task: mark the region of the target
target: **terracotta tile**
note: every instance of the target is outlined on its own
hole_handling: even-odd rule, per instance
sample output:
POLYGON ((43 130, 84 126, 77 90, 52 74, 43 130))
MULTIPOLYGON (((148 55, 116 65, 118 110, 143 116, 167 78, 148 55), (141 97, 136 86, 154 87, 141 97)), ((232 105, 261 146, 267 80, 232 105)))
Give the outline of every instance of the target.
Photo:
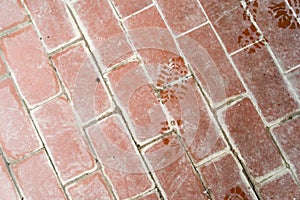
POLYGON ((135 46, 137 50, 151 49, 166 50, 172 53, 178 54, 174 41, 170 33, 166 28, 166 26, 164 22, 156 8, 157 7, 151 7, 138 14, 131 17, 125 21, 125 23, 128 29, 135 46))
POLYGON ((165 17, 167 22, 171 28, 175 33, 184 32, 201 24, 206 21, 206 19, 199 5, 196 0, 159 0, 157 1, 159 6, 162 10, 163 14, 165 17))
POLYGON ((85 28, 86 31, 92 41, 93 45, 92 51, 98 53, 102 63, 104 64, 104 68, 111 66, 118 63, 122 60, 128 57, 128 54, 132 54, 132 50, 120 26, 118 21, 114 15, 110 6, 109 5, 107 0, 101 0, 97 1, 91 0, 82 0, 74 3, 74 6, 77 12, 81 22, 85 28))
POLYGON ((83 122, 85 122, 100 114, 104 112, 110 108, 112 104, 109 97, 104 85, 103 81, 100 80, 100 74, 95 71, 96 67, 91 57, 88 55, 87 50, 82 44, 78 44, 67 49, 55 55, 53 58, 54 63, 63 81, 71 95, 71 99, 73 100, 74 106, 80 117, 83 122))
POLYGON ((46 145, 52 154, 54 163, 57 167, 59 173, 61 177, 64 181, 79 175, 93 168, 95 164, 92 156, 87 145, 83 134, 76 125, 76 120, 70 106, 65 98, 61 97, 33 111, 33 115, 39 129, 45 140, 46 145))
POLYGON ((59 0, 49 0, 45 1, 33 0, 25 0, 25 4, 26 4, 31 15, 45 43, 49 50, 53 49, 69 41, 74 38, 79 36, 79 32, 76 30, 75 25, 72 21, 71 16, 67 12, 67 8, 64 2, 59 0))
POLYGON ((179 38, 179 43, 184 54, 191 64, 197 76, 204 86, 210 97, 214 103, 218 103, 226 98, 234 96, 239 94, 245 91, 233 68, 225 54, 219 42, 210 25, 206 25, 186 35, 179 38))
POLYGON ((141 196, 143 197, 138 198, 138 200, 159 200, 158 194, 155 192, 145 195, 141 196))
POLYGON ((150 162, 157 178, 165 193, 168 199, 208 199, 204 193, 204 189, 199 178, 194 171, 192 165, 187 159, 185 154, 182 149, 180 145, 177 141, 175 137, 168 137, 171 145, 166 145, 161 142, 156 144, 145 152, 146 157, 150 162))
POLYGON ((245 180, 242 176, 242 170, 233 158, 231 154, 225 156, 212 161, 204 166, 199 168, 207 185, 208 188, 211 192, 215 199, 222 199, 226 200, 233 199, 256 199, 252 197, 253 192, 245 181, 245 180))
POLYGON ((0 76, 5 74, 6 72, 6 71, 5 65, 2 59, 0 57, 0 76))
POLYGON ((40 144, 38 136, 30 120, 29 116, 20 99, 14 87, 13 83, 9 78, 0 82, 0 94, 1 98, 0 105, 0 119, 1 123, 0 130, 0 140, 1 146, 8 157, 12 160, 17 159, 39 148, 41 144, 40 144))
POLYGON ((231 107, 227 108, 222 114, 223 119, 219 119, 225 123, 226 123, 228 132, 234 143, 241 155, 252 176, 261 176, 280 166, 281 166, 282 162, 280 154, 272 140, 262 121, 250 100, 246 98, 231 107))
MULTIPOLYGON (((265 1, 259 1, 259 4, 257 16, 257 23, 260 28, 265 36, 268 40, 271 48, 274 53, 276 58, 284 69, 289 69, 300 64, 300 59, 298 55, 300 54, 300 49, 298 48, 300 45, 299 35, 299 31, 300 25, 292 15, 285 3, 285 1, 279 0, 267 0, 265 1), (278 6, 276 11, 276 5, 281 5, 283 9, 278 9, 278 6), (292 27, 293 22, 296 27, 292 27)), ((293 8, 296 9, 296 7, 292 5, 293 8)), ((300 17, 299 12, 298 13, 298 17, 300 17)), ((299 4, 298 9, 299 11, 299 4)))
POLYGON ((110 82, 114 93, 117 100, 119 104, 123 109, 126 115, 130 120, 131 124, 133 125, 135 138, 139 141, 143 141, 147 139, 157 135, 160 131, 162 122, 166 121, 166 118, 151 86, 148 82, 142 68, 136 63, 130 63, 111 72, 108 76, 110 82))
POLYGON ((28 19, 26 15, 26 13, 20 2, 20 0, 11 0, 9 1, 5 1, 1 2, 0 13, 0 31, 2 31, 18 24, 24 22, 28 19))
POLYGON ((175 124, 180 130, 183 139, 195 163, 210 155, 219 151, 223 150, 226 146, 224 142, 221 137, 222 132, 220 130, 212 119, 208 112, 208 107, 205 105, 203 97, 200 94, 196 83, 194 79, 190 78, 185 83, 179 83, 174 85, 168 89, 162 91, 164 97, 165 104, 168 109, 174 120, 174 121, 170 123, 166 122, 167 127, 171 130, 173 126, 172 123, 175 124))
POLYGON ((150 0, 129 0, 125 1, 119 0, 112 0, 114 3, 119 12, 122 17, 125 17, 138 11, 151 4, 153 2, 150 0))
POLYGON ((56 176, 46 155, 44 151, 42 151, 13 166, 13 171, 15 172, 16 178, 24 195, 25 199, 66 199, 64 195, 63 191, 59 184, 56 176))
POLYGON ((20 31, 10 35, 2 40, 0 44, 6 57, 8 64, 11 68, 13 73, 15 76, 20 88, 22 93, 30 105, 36 104, 49 98, 53 96, 59 92, 59 84, 57 79, 43 48, 41 43, 36 34, 31 26, 28 26, 20 31))
POLYGON ((125 21, 125 23, 128 27, 130 29, 145 28, 150 27, 165 28, 166 26, 157 9, 155 6, 153 6, 131 17, 125 21), (148 19, 152 18, 151 19, 151 20, 148 19))
POLYGON ((116 190, 118 195, 120 199, 124 199, 129 197, 134 196, 145 191, 151 187, 152 185, 150 181, 147 176, 146 170, 143 166, 142 161, 140 157, 134 147, 134 144, 124 124, 120 116, 114 115, 87 129, 87 132, 96 151, 98 157, 100 161, 104 166, 104 171, 109 177, 116 190))
POLYGON ((257 101, 258 105, 267 121, 269 122, 277 119, 298 108, 295 101, 288 90, 287 85, 282 78, 279 72, 277 67, 273 61, 267 50, 264 48, 253 54, 249 54, 244 51, 237 54, 233 56, 234 61, 244 80, 253 94, 257 101))
POLYGON ((251 26, 251 22, 243 19, 244 11, 239 1, 223 1, 221 2, 217 0, 206 1, 204 0, 199 0, 207 14, 212 23, 225 45, 229 53, 236 51, 242 47, 238 42, 239 35, 240 37, 243 31, 247 29, 251 26))
POLYGON ((275 128, 273 131, 275 136, 279 142, 279 144, 282 148, 285 153, 296 169, 296 173, 300 179, 300 156, 299 158, 300 152, 299 146, 300 140, 300 118, 288 122, 280 126, 275 128))
POLYGON ((18 199, 18 195, 14 185, 11 177, 10 176, 9 171, 8 173, 7 167, 4 161, 0 155, 0 182, 2 183, 0 188, 1 198, 6 199, 18 199))
POLYGON ((91 176, 82 180, 81 180, 67 189, 70 194, 71 198, 74 200, 100 200, 108 200, 113 199, 110 194, 107 188, 103 179, 99 173, 96 173, 91 176))
POLYGON ((299 82, 300 78, 300 68, 297 68, 297 69, 293 71, 288 74, 287 73, 287 77, 291 83, 295 90, 297 95, 298 95, 299 100, 300 98, 300 80, 299 82))
POLYGON ((299 199, 300 197, 299 187, 297 187, 297 185, 293 179, 292 178, 290 174, 285 174, 285 175, 261 187, 261 192, 262 196, 266 199, 299 199))

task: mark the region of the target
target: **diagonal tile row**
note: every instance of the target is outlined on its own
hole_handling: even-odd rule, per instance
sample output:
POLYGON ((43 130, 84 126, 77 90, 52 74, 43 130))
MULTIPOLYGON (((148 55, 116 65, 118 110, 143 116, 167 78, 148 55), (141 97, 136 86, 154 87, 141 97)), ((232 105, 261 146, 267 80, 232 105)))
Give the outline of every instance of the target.
POLYGON ((127 198, 148 199, 167 198, 171 199, 194 198, 229 199, 234 196, 251 199, 262 198, 297 198, 299 172, 297 143, 299 128, 299 90, 297 79, 299 61, 294 56, 290 58, 283 53, 298 51, 294 46, 299 41, 292 40, 284 45, 287 50, 280 49, 278 39, 286 34, 279 32, 288 31, 295 35, 295 30, 280 29, 276 34, 267 32, 266 26, 258 20, 267 12, 267 5, 261 5, 255 21, 245 19, 245 28, 256 22, 266 39, 263 47, 249 54, 255 43, 239 51, 236 32, 242 28, 240 21, 245 11, 239 2, 224 3, 188 1, 143 1, 128 3, 117 1, 86 1, 69 2, 53 1, 40 2, 36 1, 6 3, 7 8, 18 12, 13 21, 1 22, 4 31, 1 41, 0 85, 1 101, 1 150, 3 155, 1 161, 1 179, 9 183, 2 193, 36 199, 65 199, 127 198), (33 23, 18 28, 18 24, 29 20, 33 23), (285 193, 276 193, 279 186, 287 188, 285 193), (178 72, 169 67, 181 67, 178 72))

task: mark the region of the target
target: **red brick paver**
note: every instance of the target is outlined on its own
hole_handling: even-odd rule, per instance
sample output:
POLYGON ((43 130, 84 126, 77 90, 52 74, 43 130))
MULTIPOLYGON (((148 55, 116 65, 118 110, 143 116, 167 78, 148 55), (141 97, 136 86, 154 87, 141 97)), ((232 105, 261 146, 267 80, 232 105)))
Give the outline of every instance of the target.
POLYGON ((296 119, 288 122, 278 127, 274 128, 273 132, 283 150, 283 151, 287 156, 287 157, 294 166, 295 168, 295 172, 297 175, 299 179, 300 177, 300 162, 299 158, 300 150, 297 144, 299 144, 300 140, 300 118, 296 119))
POLYGON ((59 84, 54 72, 47 57, 40 41, 32 26, 29 26, 18 32, 12 34, 5 38, 1 42, 1 47, 3 48, 4 54, 11 69, 16 78, 17 83, 18 83, 22 93, 27 101, 31 105, 42 102, 51 97, 55 95, 59 92, 59 84))
POLYGON ((68 13, 66 6, 64 2, 59 0, 40 1, 36 0, 25 0, 25 3, 42 37, 42 38, 49 50, 53 49, 63 44, 64 43, 68 42, 75 37, 79 35, 77 30, 76 30, 74 22, 73 23, 71 17, 68 13))
POLYGON ((199 168, 200 172, 202 172, 204 180, 208 183, 208 188, 216 199, 235 199, 233 198, 242 199, 256 199, 252 196, 253 193, 244 178, 242 174, 241 168, 236 162, 231 155, 229 154, 212 162, 204 166, 199 168))
POLYGON ((147 176, 144 172, 147 172, 142 165, 142 161, 138 153, 134 150, 133 143, 130 142, 130 137, 128 132, 125 126, 121 121, 120 117, 116 116, 113 116, 88 129, 88 134, 91 139, 97 155, 98 157, 105 167, 105 171, 110 178, 120 198, 122 199, 134 196, 144 191, 145 191, 151 187, 151 183, 147 176), (127 187, 123 187, 123 185, 127 185, 127 187))
POLYGON ((0 130, 0 142, 3 149, 6 154, 10 160, 18 159, 19 158, 39 148, 40 144, 38 136, 36 131, 25 108, 22 103, 20 97, 19 97, 11 79, 7 79, 0 82, 0 94, 1 98, 0 105, 0 119, 1 123, 0 130))
POLYGON ((0 13, 0 31, 7 29, 19 24, 20 23, 24 22, 28 19, 26 15, 25 9, 22 7, 21 2, 20 0, 12 0, 10 1, 5 1, 1 2, 0 13))
POLYGON ((77 126, 75 117, 70 106, 67 101, 64 97, 60 97, 34 111, 33 115, 39 130, 44 138, 45 142, 51 153, 53 157, 55 165, 57 166, 61 178, 65 181, 71 178, 79 175, 84 172, 93 168, 95 164, 92 156, 85 142, 83 134, 77 126))
POLYGON ((299 159, 300 128, 299 41, 299 0, 242 0, 238 1, 166 0, 2 0, 0 6, 0 199, 109 199, 118 200, 199 199, 204 200, 299 199, 300 172, 299 159))
POLYGON ((8 171, 7 166, 1 156, 0 158, 0 180, 2 184, 2 185, 0 188, 1 198, 8 199, 17 199, 18 197, 18 195, 8 171))
POLYGON ((246 98, 226 110, 225 114, 223 114, 224 121, 227 125, 227 127, 229 134, 241 155, 249 168, 250 172, 253 176, 261 176, 273 170, 281 165, 282 163, 280 154, 272 140, 271 136, 264 126, 258 114, 250 100, 246 98))
POLYGON ((110 194, 107 188, 103 179, 99 173, 95 173, 95 174, 83 180, 82 180, 68 188, 68 191, 73 200, 96 200, 100 199, 107 200, 113 199, 110 194))
POLYGON ((83 122, 86 122, 109 109, 111 105, 110 99, 102 81, 100 79, 100 74, 96 72, 96 68, 94 63, 90 56, 88 56, 87 50, 81 43, 80 45, 76 45, 56 54, 53 58, 54 63, 56 68, 62 79, 74 103, 74 106, 83 122), (82 97, 86 97, 83 99, 82 97))
POLYGON ((62 189, 60 186, 58 181, 47 157, 44 151, 42 151, 13 166, 13 171, 15 172, 18 182, 23 193, 25 198, 32 199, 66 199, 62 189))
POLYGON ((261 187, 261 191, 263 198, 268 199, 299 199, 300 197, 299 187, 292 178, 290 174, 286 174, 274 180, 273 181, 266 184, 261 187), (278 191, 282 191, 283 192, 278 192, 278 191))

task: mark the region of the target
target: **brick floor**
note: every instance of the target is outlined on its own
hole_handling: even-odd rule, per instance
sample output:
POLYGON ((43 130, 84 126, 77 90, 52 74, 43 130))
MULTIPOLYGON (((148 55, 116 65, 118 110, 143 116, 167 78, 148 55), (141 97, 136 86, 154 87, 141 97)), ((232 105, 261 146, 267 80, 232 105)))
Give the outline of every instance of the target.
POLYGON ((233 1, 177 0, 56 0, 52 1, 24 0, 7 0, 0 3, 0 199, 111 199, 115 200, 200 199, 226 200, 233 199, 300 199, 299 132, 300 123, 299 28, 299 0, 268 0, 264 1, 252 0, 233 1))

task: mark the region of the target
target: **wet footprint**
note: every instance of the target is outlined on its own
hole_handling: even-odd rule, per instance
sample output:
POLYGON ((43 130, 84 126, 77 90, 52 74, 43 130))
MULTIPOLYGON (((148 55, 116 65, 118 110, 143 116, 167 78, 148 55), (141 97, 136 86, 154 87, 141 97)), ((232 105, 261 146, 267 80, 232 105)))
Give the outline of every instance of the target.
MULTIPOLYGON (((167 85, 173 82, 178 80, 182 77, 186 76, 188 73, 188 69, 182 57, 178 57, 174 58, 171 58, 168 63, 168 64, 163 65, 158 77, 157 84, 156 82, 157 87, 162 87, 167 85)), ((163 103, 164 104, 169 101, 174 100, 181 100, 184 98, 187 87, 183 84, 173 84, 175 85, 171 86, 172 89, 169 88, 160 90, 159 95, 159 101, 163 103)))
POLYGON ((237 186, 235 187, 234 187, 230 189, 230 193, 226 194, 225 198, 223 199, 226 200, 248 200, 248 199, 245 193, 240 187, 241 186, 237 186))
MULTIPOLYGON (((243 19, 246 20, 251 21, 250 18, 251 17, 247 14, 247 10, 249 10, 253 17, 254 21, 256 21, 257 16, 258 4, 258 0, 250 1, 252 0, 245 0, 246 5, 246 9, 244 11, 243 15, 243 19)), ((241 5, 241 6, 243 9, 245 8, 241 5)))
POLYGON ((246 5, 245 9, 241 4, 241 6, 244 10, 243 15, 243 19, 247 21, 251 22, 251 24, 248 28, 244 29, 240 35, 238 37, 238 44, 243 48, 247 46, 247 45, 254 44, 245 50, 246 52, 247 50, 249 54, 254 53, 255 53, 257 49, 261 49, 265 44, 264 41, 267 42, 267 39, 263 37, 263 41, 262 38, 262 34, 258 32, 257 28, 254 25, 251 21, 250 17, 247 13, 248 10, 250 12, 252 16, 254 21, 256 22, 257 16, 258 6, 259 8, 258 0, 250 1, 252 0, 245 0, 246 5))
MULTIPOLYGON (((248 48, 244 50, 249 52, 247 53, 255 53, 257 49, 260 49, 265 45, 263 41, 259 39, 263 36, 259 33, 256 27, 252 24, 251 24, 249 28, 244 29, 244 30, 238 37, 238 42, 242 48, 243 48, 250 44, 254 44, 253 45, 248 48)), ((265 38, 264 39, 267 43, 267 39, 265 38)))
MULTIPOLYGON (((285 1, 280 2, 282 3, 271 3, 271 6, 267 7, 269 8, 269 13, 277 20, 277 24, 279 28, 286 29, 296 29, 300 28, 300 25, 292 11, 286 4, 285 1)), ((298 17, 300 17, 300 0, 288 0, 288 1, 290 5, 293 9, 298 17)))

